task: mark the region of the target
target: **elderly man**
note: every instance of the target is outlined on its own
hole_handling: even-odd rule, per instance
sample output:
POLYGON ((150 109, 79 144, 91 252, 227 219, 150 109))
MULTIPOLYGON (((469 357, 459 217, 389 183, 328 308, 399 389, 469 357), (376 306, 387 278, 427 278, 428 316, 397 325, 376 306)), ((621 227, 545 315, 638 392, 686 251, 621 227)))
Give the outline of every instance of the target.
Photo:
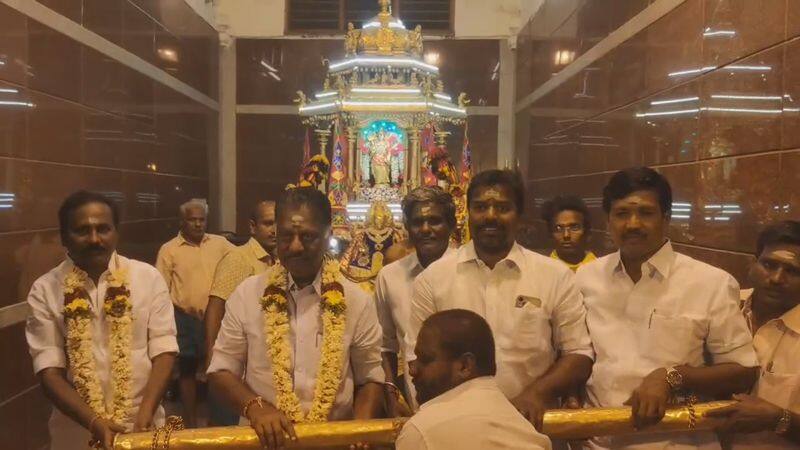
POLYGON ((179 375, 179 390, 183 408, 183 415, 187 428, 196 426, 196 403, 197 388, 196 377, 199 364, 202 360, 204 348, 203 327, 203 319, 216 267, 220 261, 234 246, 223 237, 206 233, 207 204, 202 201, 192 200, 180 206, 181 221, 178 235, 162 246, 158 253, 156 266, 166 280, 174 305, 180 351, 178 359, 179 375))
POLYGON ((550 255, 554 259, 562 261, 574 272, 581 266, 595 260, 596 256, 586 248, 591 227, 589 212, 585 204, 580 198, 572 196, 558 196, 542 205, 542 218, 546 223, 556 245, 550 255))
POLYGON ((266 448, 284 447, 284 434, 294 437, 293 423, 375 418, 382 412, 383 380, 380 351, 381 331, 371 297, 340 274, 338 261, 325 259, 331 233, 331 206, 326 196, 314 188, 303 187, 284 191, 276 206, 278 262, 263 274, 250 277, 237 287, 226 303, 226 310, 208 371, 211 385, 253 428, 266 448))
MULTIPOLYGON (((745 322, 738 308, 739 287, 732 276, 723 271, 674 251, 667 236, 672 200, 671 186, 664 177, 650 168, 638 167, 620 171, 613 175, 603 192, 603 206, 608 216, 608 230, 620 250, 578 269, 577 278, 587 309, 587 322, 597 354, 597 360, 587 387, 589 405, 599 407, 619 407, 631 405, 634 427, 641 428, 661 421, 669 403, 676 398, 719 398, 748 390, 755 379, 757 363, 745 322)), ((671 432, 594 439, 590 444, 597 448, 632 448, 665 449, 709 447, 718 449, 719 445, 713 433, 689 433, 671 432)))
POLYGON ((477 174, 471 181, 467 195, 470 232, 474 240, 434 262, 417 277, 412 305, 411 325, 406 335, 415 338, 422 322, 435 312, 458 308, 471 310, 485 318, 490 325, 496 340, 498 362, 497 381, 500 388, 518 409, 540 430, 544 411, 557 405, 560 398, 586 381, 590 373, 594 355, 585 322, 585 310, 574 282, 574 275, 564 264, 525 249, 514 241, 524 202, 524 187, 518 175, 510 171, 490 170, 477 174))
POLYGON ((734 395, 737 404, 708 414, 711 416, 724 417, 726 421, 720 430, 724 436, 731 433, 749 433, 733 436, 732 443, 734 449, 796 449, 800 444, 800 356, 800 221, 785 221, 767 227, 759 236, 756 255, 757 260, 750 269, 749 277, 754 287, 752 294, 745 302, 745 316, 754 335, 753 342, 761 369, 753 395, 734 395))
MULTIPOLYGON (((414 280, 418 274, 448 251, 449 239, 456 225, 455 206, 451 195, 439 188, 429 187, 419 187, 410 192, 402 201, 402 207, 406 229, 415 251, 399 260, 384 267, 378 275, 376 282, 376 298, 379 319, 383 330, 383 359, 386 376, 386 396, 387 408, 391 416, 398 416, 407 411, 401 411, 397 378, 398 368, 398 355, 401 345, 409 340, 406 335, 409 325, 414 280)), ((408 375, 408 365, 404 364, 404 396, 414 409, 416 409, 415 394, 408 375)), ((405 348, 403 352, 406 358, 413 353, 413 348, 405 348)))
POLYGON ((90 437, 106 450, 111 450, 115 433, 130 431, 144 431, 155 425, 163 425, 164 412, 160 405, 178 350, 172 304, 165 283, 157 270, 148 264, 123 257, 117 253, 119 215, 116 204, 99 194, 79 191, 66 198, 58 212, 61 238, 69 257, 34 283, 28 297, 31 313, 27 320, 26 335, 35 371, 45 393, 55 405, 50 421, 51 450, 85 450, 90 437))
MULTIPOLYGON (((248 277, 265 272, 273 263, 276 244, 275 221, 275 201, 259 201, 251 212, 249 227, 251 237, 248 242, 230 252, 220 261, 215 272, 205 316, 205 337, 206 369, 210 363, 213 347, 216 340, 225 310, 225 301, 237 286, 248 277)), ((227 411, 225 407, 217 402, 214 393, 210 391, 209 420, 211 425, 226 426, 238 424, 238 414, 227 411)))
POLYGON ((396 443, 397 450, 484 450, 489 449, 548 450, 552 447, 549 439, 538 432, 514 407, 499 388, 494 377, 496 370, 494 341, 490 327, 483 318, 473 312, 461 309, 453 309, 434 314, 426 319, 421 328, 416 345, 416 358, 411 364, 411 375, 417 388, 417 396, 421 406, 419 412, 406 423, 396 443))

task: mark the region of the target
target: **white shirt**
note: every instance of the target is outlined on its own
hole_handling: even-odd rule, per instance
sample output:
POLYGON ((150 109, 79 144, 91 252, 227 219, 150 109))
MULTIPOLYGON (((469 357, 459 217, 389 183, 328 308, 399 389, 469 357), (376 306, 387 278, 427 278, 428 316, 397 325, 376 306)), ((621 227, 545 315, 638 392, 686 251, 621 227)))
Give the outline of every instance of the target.
POLYGON ((593 358, 593 351, 585 321, 585 310, 574 282, 574 274, 563 263, 527 250, 515 243, 507 256, 491 270, 478 258, 472 241, 433 263, 417 277, 412 305, 411 324, 408 335, 412 349, 423 321, 435 312, 459 308, 473 311, 485 318, 492 330, 495 339, 497 366, 497 383, 508 398, 514 398, 548 370, 556 359, 557 354, 578 354, 593 358))
MULTIPOLYGON (((409 358, 414 359, 414 348, 404 346, 410 341, 406 337, 410 323, 411 309, 415 278, 424 270, 416 253, 412 253, 396 261, 383 267, 376 278, 375 291, 378 316, 383 332, 383 341, 382 352, 400 353, 400 345, 403 344, 405 382, 406 388, 412 403, 412 408, 416 409, 416 393, 409 372, 408 362, 409 358)), ((448 248, 443 256, 455 250, 448 248)))
POLYGON ((499 450, 503 449, 524 450, 551 450, 551 443, 548 437, 538 432, 513 406, 498 387, 494 377, 480 377, 465 382, 423 404, 420 409, 404 426, 395 444, 396 450, 499 450))
MULTIPOLYGON (((133 334, 131 350, 131 364, 132 368, 131 391, 133 406, 128 415, 130 421, 124 425, 130 430, 142 399, 144 389, 150 374, 151 360, 162 353, 178 351, 172 302, 161 274, 153 267, 145 263, 120 256, 114 252, 110 261, 110 268, 116 268, 118 264, 128 268, 128 282, 131 296, 133 323, 133 334)), ((44 275, 34 283, 28 296, 31 312, 26 323, 26 336, 32 358, 35 374, 46 368, 67 368, 67 359, 65 351, 64 297, 63 288, 64 279, 75 265, 68 259, 44 275)), ((107 405, 111 406, 112 398, 110 379, 110 358, 108 346, 110 328, 105 319, 105 313, 102 306, 107 286, 106 272, 99 277, 99 287, 91 280, 87 281, 86 287, 95 316, 93 323, 93 347, 98 375, 107 405)), ((89 433, 54 407, 50 422, 51 440, 54 448, 85 448, 89 433), (73 439, 80 435, 79 442, 73 439)), ((155 417, 157 423, 162 423, 164 415, 163 408, 159 407, 155 417)), ((71 380, 73 375, 68 368, 66 376, 71 380)))
MULTIPOLYGON (((244 374, 244 382, 257 394, 273 405, 276 401, 271 364, 267 351, 263 330, 264 315, 259 302, 271 273, 272 268, 262 274, 249 277, 237 287, 226 302, 226 310, 214 349, 208 373, 226 370, 240 377, 244 374)), ((353 418, 354 387, 370 382, 383 383, 385 378, 381 365, 380 345, 382 333, 371 297, 352 282, 341 279, 345 294, 346 308, 342 380, 329 420, 345 420, 353 418)), ((320 301, 321 277, 318 273, 316 281, 299 291, 289 275, 289 307, 290 329, 288 338, 291 344, 292 370, 294 389, 299 398, 303 411, 307 413, 310 409, 313 399, 321 353, 323 327, 321 323, 320 301)))
MULTIPOLYGON (((589 405, 599 407, 621 407, 646 375, 657 369, 679 365, 704 366, 706 353, 713 364, 737 363, 749 368, 757 365, 747 326, 739 308, 739 286, 732 276, 719 269, 673 251, 671 243, 667 241, 661 249, 642 265, 642 278, 635 285, 625 271, 618 251, 579 268, 577 281, 583 295, 587 311, 587 323, 597 356, 587 387, 589 405)), ((648 441, 646 448, 679 448, 685 444, 689 448, 715 441, 711 433, 677 434, 663 434, 604 440, 602 445, 617 448, 648 441)))

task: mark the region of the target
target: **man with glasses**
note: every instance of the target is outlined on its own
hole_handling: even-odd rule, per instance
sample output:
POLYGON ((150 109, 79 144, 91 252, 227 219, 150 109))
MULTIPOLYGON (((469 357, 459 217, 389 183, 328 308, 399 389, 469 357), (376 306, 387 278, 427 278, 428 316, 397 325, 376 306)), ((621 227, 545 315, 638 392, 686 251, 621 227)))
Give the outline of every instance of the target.
POLYGON ((586 205, 580 198, 572 196, 558 196, 542 205, 542 218, 546 223, 555 243, 555 247, 549 256, 554 259, 562 261, 574 272, 581 266, 595 260, 596 256, 587 249, 589 233, 591 229, 590 217, 586 205))

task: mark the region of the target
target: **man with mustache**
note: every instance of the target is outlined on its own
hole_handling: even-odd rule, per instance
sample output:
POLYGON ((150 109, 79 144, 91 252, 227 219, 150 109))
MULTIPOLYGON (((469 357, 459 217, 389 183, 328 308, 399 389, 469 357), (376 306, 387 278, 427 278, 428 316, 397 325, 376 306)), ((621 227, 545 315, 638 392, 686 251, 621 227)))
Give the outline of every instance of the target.
POLYGON ((180 397, 183 407, 183 417, 187 427, 195 427, 197 411, 197 372, 205 349, 203 320, 215 271, 220 260, 235 247, 223 237, 206 233, 207 204, 199 200, 192 200, 180 205, 180 230, 177 236, 160 247, 157 258, 156 265, 166 281, 175 307, 175 319, 178 331, 178 341, 180 348, 178 359, 180 397))
MULTIPOLYGON (((248 277, 265 272, 273 264, 276 244, 275 219, 275 201, 259 201, 251 213, 249 224, 251 237, 248 242, 228 253, 219 263, 215 271, 204 319, 205 327, 206 369, 210 361, 214 344, 216 340, 225 310, 225 301, 237 286, 248 277)), ((211 426, 228 426, 238 424, 238 414, 227 411, 225 407, 215 400, 214 392, 209 392, 209 420, 211 426)))
POLYGON ((594 355, 585 322, 585 310, 574 282, 574 275, 564 264, 525 249, 515 242, 515 235, 524 203, 524 186, 518 174, 505 170, 489 170, 478 174, 472 179, 467 194, 470 232, 473 240, 430 265, 416 278, 409 333, 412 345, 423 321, 435 312, 459 308, 473 311, 486 319, 494 334, 497 351, 497 382, 501 390, 524 415, 541 431, 544 410, 558 405, 558 400, 569 391, 584 383, 590 373, 594 355))
POLYGON ((558 196, 542 205, 542 218, 547 224, 556 246, 550 254, 551 258, 563 261, 574 273, 581 266, 595 260, 596 256, 591 251, 587 250, 587 243, 591 227, 589 212, 585 204, 580 198, 572 196, 558 196))
MULTIPOLYGON (((637 429, 660 422, 668 405, 677 401, 691 401, 694 395, 703 400, 727 397, 734 393, 746 392, 755 380, 757 363, 746 324, 738 308, 739 286, 732 276, 721 270, 674 251, 667 236, 672 202, 671 187, 664 176, 647 167, 635 167, 615 173, 603 191, 603 207, 608 216, 608 231, 620 250, 578 269, 577 278, 587 310, 587 323, 597 355, 592 375, 587 384, 588 404, 594 407, 631 407, 633 424, 637 429)), ((649 449, 720 448, 714 433, 702 432, 690 433, 666 432, 593 439, 589 444, 592 448, 645 448, 649 449)))
MULTIPOLYGON (((35 372, 45 394, 55 405, 49 423, 52 450, 80 450, 88 448, 87 442, 92 438, 102 449, 111 450, 115 433, 147 430, 164 424, 164 411, 160 404, 168 382, 178 349, 172 305, 167 288, 159 272, 148 264, 123 257, 117 253, 119 214, 117 205, 98 193, 79 191, 64 199, 58 213, 61 241, 68 251, 66 260, 35 281, 28 296, 31 311, 26 324, 26 335, 35 372), (116 299, 120 289, 113 284, 123 278, 130 308, 122 317, 129 315, 127 368, 115 365, 111 342, 113 331, 111 314, 107 310, 109 293, 116 299), (130 374, 127 399, 130 403, 115 420, 109 418, 109 406, 116 405, 114 383, 117 372, 113 369, 130 374), (69 315, 67 307, 82 301, 88 302, 89 332, 78 336, 80 344, 75 350, 74 333, 81 328, 80 322, 87 319, 69 315), (76 376, 82 380, 96 376, 96 384, 89 382, 101 396, 102 411, 93 409, 89 390, 78 389, 84 384, 76 381, 76 376), (68 279, 77 274, 81 287, 72 290, 74 301, 68 302, 68 279), (83 365, 77 360, 88 343, 91 355, 82 355, 92 362, 83 365)), ((119 336, 124 343, 126 336, 119 336)))
POLYGON ((752 395, 735 395, 736 404, 721 410, 709 412, 709 416, 726 418, 725 422, 719 431, 724 435, 738 433, 730 442, 735 450, 754 449, 772 450, 797 448, 800 440, 800 222, 788 220, 767 226, 758 237, 756 259, 749 273, 749 278, 754 287, 751 295, 745 302, 744 312, 753 336, 753 343, 761 367, 760 375, 752 395))
POLYGON ((485 320, 474 312, 461 309, 452 309, 436 313, 426 319, 420 331, 415 350, 416 358, 411 365, 411 373, 422 408, 404 426, 396 442, 396 450, 486 450, 490 449, 551 450, 550 440, 538 432, 513 406, 498 387, 495 377, 496 371, 495 346, 491 330, 485 320))
MULTIPOLYGON (((385 386, 387 407, 391 416, 401 416, 399 397, 401 389, 398 385, 398 356, 401 347, 407 340, 406 336, 409 325, 414 280, 425 268, 448 252, 450 237, 456 225, 455 206, 452 196, 438 187, 420 187, 411 191, 402 201, 402 207, 407 233, 415 251, 399 260, 385 266, 379 273, 375 284, 378 315, 383 331, 383 346, 382 353, 386 382, 385 386)), ((415 394, 408 373, 408 363, 403 367, 404 395, 412 409, 416 409, 415 394)), ((413 348, 402 348, 406 359, 413 354, 413 348)))
POLYGON ((327 196, 313 187, 287 189, 276 204, 277 251, 278 261, 263 274, 251 276, 239 285, 226 301, 226 310, 214 348, 208 374, 211 387, 251 425, 265 448, 284 448, 286 436, 295 437, 292 421, 301 421, 312 413, 324 414, 320 421, 376 418, 382 411, 384 375, 381 366, 381 330, 371 297, 358 286, 340 275, 338 262, 327 259, 326 253, 331 235, 332 208, 327 196), (330 288, 343 290, 343 298, 338 298, 339 312, 331 318, 330 288), (343 317, 344 329, 337 327, 343 317), (319 382, 328 387, 316 389, 319 382), (339 281, 322 280, 329 276, 339 281))

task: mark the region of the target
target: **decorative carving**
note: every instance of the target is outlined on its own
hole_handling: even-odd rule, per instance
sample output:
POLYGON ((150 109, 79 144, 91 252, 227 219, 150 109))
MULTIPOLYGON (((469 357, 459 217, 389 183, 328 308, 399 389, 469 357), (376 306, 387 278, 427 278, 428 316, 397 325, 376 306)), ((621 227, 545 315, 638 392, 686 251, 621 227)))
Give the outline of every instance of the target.
POLYGON ((330 85, 330 79, 327 77, 326 77, 323 83, 323 90, 326 91, 330 90, 331 86, 330 85))
POLYGON ((406 50, 412 54, 417 56, 421 55, 423 51, 422 36, 422 29, 420 25, 417 25, 413 31, 409 32, 407 39, 407 46, 406 50))
POLYGON ((458 97, 458 103, 459 107, 464 108, 470 103, 470 101, 467 97, 467 93, 462 92, 458 97))
POLYGON ((305 94, 301 91, 299 89, 296 93, 298 97, 294 99, 294 103, 297 103, 299 107, 303 107, 305 106, 307 102, 307 98, 305 94))
POLYGON ((359 41, 361 36, 361 31, 356 29, 351 21, 348 25, 348 30, 345 36, 345 45, 346 55, 353 55, 357 53, 359 41))
POLYGON ((429 75, 427 76, 426 76, 424 81, 422 85, 423 92, 426 97, 430 97, 433 95, 434 91, 434 84, 431 76, 429 75))

